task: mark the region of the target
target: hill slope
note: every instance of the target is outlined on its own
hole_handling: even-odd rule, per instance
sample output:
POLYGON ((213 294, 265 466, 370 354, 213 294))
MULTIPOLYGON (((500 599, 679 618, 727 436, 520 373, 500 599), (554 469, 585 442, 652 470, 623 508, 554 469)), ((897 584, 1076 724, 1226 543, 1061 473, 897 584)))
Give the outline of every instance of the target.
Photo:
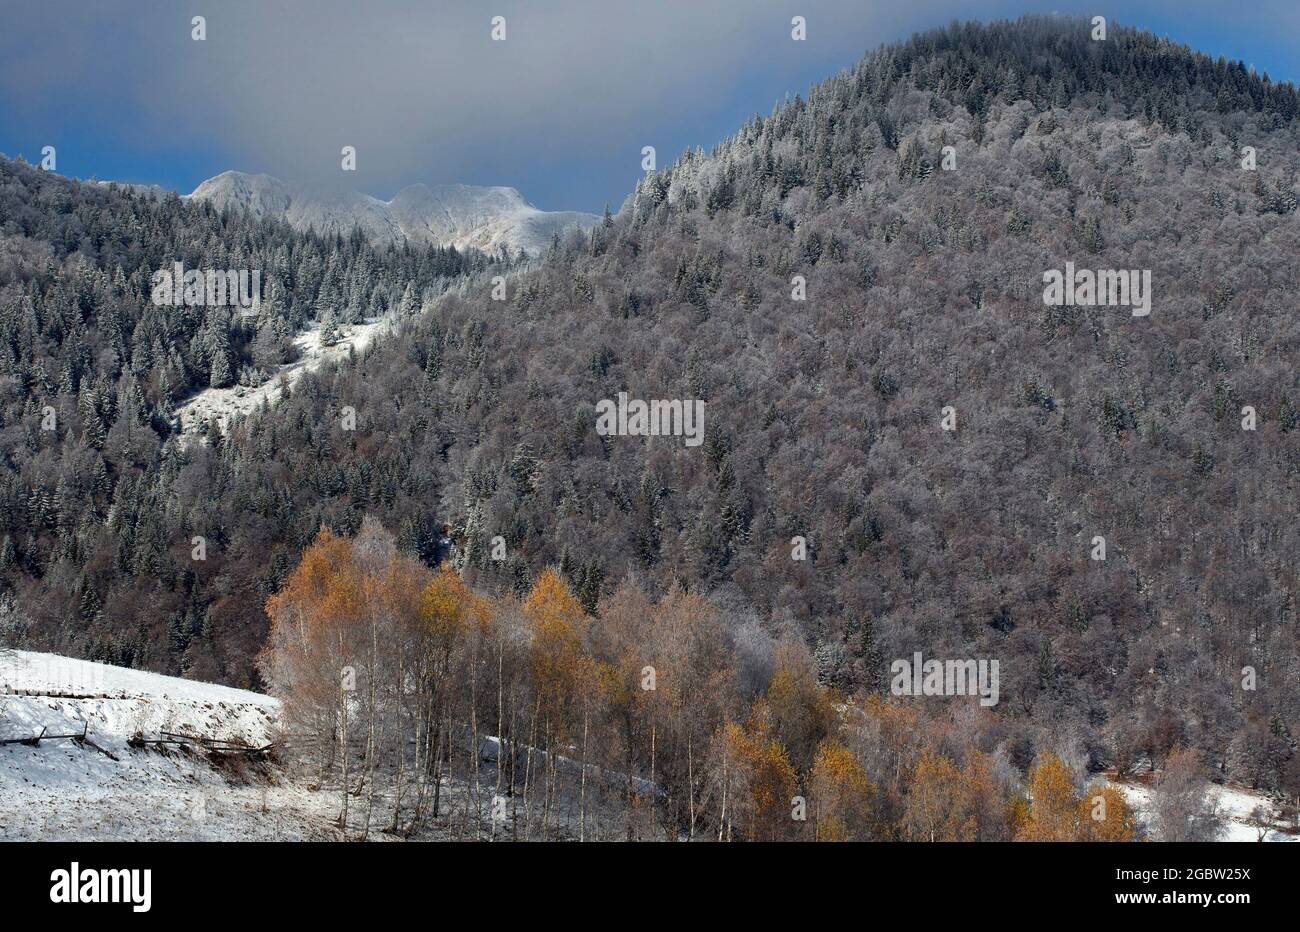
POLYGON ((885 690, 892 657, 998 657, 1018 765, 1046 740, 1068 743, 1095 766, 1158 756, 1180 741, 1208 749, 1216 766, 1249 784, 1295 781, 1296 555, 1297 372, 1295 174, 1300 165, 1294 90, 1128 29, 1099 44, 1078 21, 1027 20, 1013 25, 952 27, 885 49, 742 131, 709 154, 687 152, 671 169, 645 178, 617 218, 519 279, 503 307, 487 290, 447 297, 405 337, 358 366, 309 385, 271 418, 235 432, 229 456, 256 470, 254 451, 274 436, 282 467, 304 477, 370 467, 407 476, 390 505, 343 493, 328 498, 355 516, 369 508, 405 531, 445 519, 477 584, 517 587, 542 565, 559 563, 591 606, 624 574, 707 589, 743 616, 798 629, 817 647, 824 681, 848 689, 885 690), (704 443, 598 435, 595 404, 622 391, 641 399, 701 399, 708 403, 704 443), (1043 273, 1075 267, 1151 271, 1153 310, 1045 305, 1043 273), (354 404, 365 427, 355 442, 335 433, 328 461, 310 448, 338 404, 354 404), (1262 154, 1256 172, 1240 168, 1244 144, 1262 154), (793 536, 808 539, 809 560, 791 560, 793 536), (506 561, 488 559, 494 535, 507 541, 506 561), (1245 405, 1258 413, 1254 432, 1240 429, 1245 405), (1244 666, 1258 672, 1258 689, 1241 689, 1244 666), (943 408, 952 406, 958 429, 942 430, 943 408), (956 170, 942 170, 945 145, 955 150, 956 170))

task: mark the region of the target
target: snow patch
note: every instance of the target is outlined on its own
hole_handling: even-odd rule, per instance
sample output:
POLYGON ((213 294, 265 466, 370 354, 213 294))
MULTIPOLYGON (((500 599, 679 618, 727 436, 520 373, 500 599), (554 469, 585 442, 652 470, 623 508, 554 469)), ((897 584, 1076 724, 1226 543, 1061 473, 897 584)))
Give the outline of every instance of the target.
MULTIPOLYGON (((1259 838, 1257 829, 1249 823, 1250 813, 1259 805, 1275 820, 1278 815, 1278 808, 1275 802, 1266 795, 1242 788, 1211 784, 1207 785, 1206 794, 1216 801, 1223 824, 1218 840, 1225 842, 1257 842, 1259 838)), ((1152 816, 1154 790, 1139 783, 1119 782, 1108 778, 1107 782, 1119 790, 1144 827, 1149 827, 1152 816)), ((1297 836, 1269 828, 1263 840, 1270 842, 1298 841, 1297 836)))
POLYGON ((286 386, 292 388, 304 375, 330 363, 341 361, 352 351, 360 353, 380 335, 392 329, 393 316, 370 318, 358 324, 339 326, 340 339, 329 346, 322 342, 322 329, 319 323, 298 335, 293 341, 299 355, 295 361, 281 367, 274 376, 257 387, 239 386, 206 389, 191 397, 176 409, 184 443, 191 443, 198 439, 202 425, 216 423, 225 431, 230 425, 232 418, 240 418, 256 412, 263 403, 272 404, 282 396, 286 386))
POLYGON ((0 743, 0 774, 0 840, 149 840, 328 839, 336 836, 328 822, 334 809, 328 797, 281 781, 274 767, 235 755, 226 762, 191 743, 141 748, 139 740, 179 734, 262 747, 274 741, 280 704, 273 698, 244 690, 30 651, 0 652, 0 743), (57 737, 24 744, 14 741, 42 736, 85 735, 85 739, 57 737))

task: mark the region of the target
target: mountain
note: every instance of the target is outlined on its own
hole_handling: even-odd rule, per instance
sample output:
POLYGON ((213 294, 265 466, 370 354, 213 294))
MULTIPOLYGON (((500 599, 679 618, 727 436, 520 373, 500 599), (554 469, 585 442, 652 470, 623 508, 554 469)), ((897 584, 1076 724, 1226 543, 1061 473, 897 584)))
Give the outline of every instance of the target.
POLYGON ((290 184, 267 175, 228 171, 202 182, 188 198, 212 203, 216 208, 247 208, 256 215, 283 219, 299 230, 348 233, 358 225, 372 241, 381 244, 405 241, 438 246, 470 247, 491 253, 502 245, 536 255, 550 248, 554 235, 575 228, 587 231, 601 219, 589 213, 542 211, 527 203, 515 188, 460 185, 413 185, 400 190, 392 200, 385 201, 357 192, 323 186, 290 184))
POLYGON ((879 51, 718 144, 643 178, 616 218, 512 279, 504 304, 480 281, 459 289, 360 364, 322 375, 223 447, 231 481, 255 482, 264 448, 275 446, 275 473, 291 475, 299 520, 361 506, 331 475, 419 475, 365 506, 419 553, 443 527, 472 586, 520 591, 546 566, 558 566, 590 611, 598 613, 628 576, 661 593, 679 584, 722 603, 738 640, 757 630, 797 636, 814 654, 822 682, 851 694, 888 694, 896 658, 987 658, 1000 663, 1002 750, 1022 770, 1053 740, 1090 768, 1164 759, 1177 744, 1199 747, 1219 773, 1257 787, 1299 780, 1300 695, 1282 683, 1300 655, 1294 632, 1300 538, 1290 522, 1300 459, 1300 330, 1287 297, 1300 290, 1296 196, 1300 135, 1296 89, 1129 28, 1094 42, 1084 21, 1033 18, 1013 24, 952 26, 879 51), (598 406, 625 393, 633 399, 705 402, 703 441, 600 434, 598 406), (1045 300, 1045 275, 1068 268, 1150 274, 1150 309, 1045 300), (354 406, 365 433, 319 453, 335 412, 327 398, 354 406), (1244 145, 1266 155, 1252 172, 1241 166, 1244 145), (1273 685, 1240 689, 1245 666, 1273 685))
MULTIPOLYGON (((628 576, 659 594, 680 587, 713 599, 744 662, 747 695, 761 694, 773 668, 762 638, 796 639, 814 655, 820 681, 848 695, 887 697, 897 658, 997 660, 1002 697, 994 709, 916 702, 908 714, 950 715, 953 742, 981 725, 989 750, 1022 772, 1048 747, 1094 769, 1165 759, 1177 745, 1200 749, 1217 774, 1253 787, 1300 787, 1297 596, 1300 405, 1296 183, 1300 170, 1300 100, 1294 87, 1137 30, 1115 27, 1098 43, 1083 19, 1031 18, 1015 23, 952 25, 879 50, 720 142, 643 178, 619 214, 509 278, 507 301, 493 300, 489 269, 298 233, 270 224, 76 185, 0 161, 0 463, 0 576, 23 615, 10 620, 29 646, 255 686, 268 600, 322 525, 350 535, 371 515, 429 564, 449 555, 476 588, 523 593, 546 566, 557 566, 589 612, 600 613, 628 576), (187 450, 174 443, 165 413, 175 385, 223 381, 249 357, 249 337, 212 316, 166 313, 147 304, 149 272, 160 255, 200 266, 271 268, 293 319, 371 301, 411 307, 397 335, 303 379, 271 409, 187 450), (599 433, 597 406, 619 397, 704 402, 703 442, 599 433), (1150 274, 1150 310, 1044 299, 1044 276, 1068 268, 1150 274), (57 411, 58 432, 40 429, 45 405, 57 411), (191 555, 195 535, 209 542, 201 565, 191 555)), ((297 195, 266 180, 247 187, 279 216, 297 195)), ((361 212, 383 230, 410 224, 397 199, 361 212)), ((320 216, 356 216, 356 202, 342 197, 320 216)))

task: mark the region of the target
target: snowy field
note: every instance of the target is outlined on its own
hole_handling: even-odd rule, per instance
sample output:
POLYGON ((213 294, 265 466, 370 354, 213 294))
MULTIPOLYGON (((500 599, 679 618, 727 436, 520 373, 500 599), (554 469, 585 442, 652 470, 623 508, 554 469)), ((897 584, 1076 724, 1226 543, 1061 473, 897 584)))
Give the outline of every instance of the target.
POLYGON ((0 744, 0 840, 265 840, 333 839, 338 835, 330 824, 336 802, 325 793, 313 793, 283 780, 274 765, 236 755, 225 759, 190 746, 134 747, 129 743, 134 734, 150 740, 171 733, 263 746, 271 741, 278 705, 270 697, 225 687, 32 652, 14 651, 0 655, 0 741, 39 735, 85 735, 85 741, 62 738, 30 744, 0 744))
MULTIPOLYGON (((335 822, 341 801, 337 784, 314 790, 267 757, 217 754, 195 744, 140 744, 176 734, 261 748, 275 740, 279 703, 269 696, 222 686, 36 652, 0 650, 0 743, 0 767, 0 840, 342 840, 335 822), (11 741, 42 735, 34 744, 11 741)), ((419 840, 488 838, 507 829, 470 816, 475 805, 490 811, 498 748, 495 738, 481 740, 480 789, 472 794, 465 776, 443 780, 443 814, 420 831, 419 840)), ((383 831, 392 814, 391 773, 376 779, 375 811, 368 838, 374 841, 395 839, 383 831)), ((610 783, 606 837, 618 837, 624 822, 610 815, 623 789, 621 774, 593 775, 592 795, 598 796, 597 783, 610 783)), ((559 794, 557 821, 561 835, 576 837, 576 800, 559 794)), ((349 813, 349 838, 361 836, 365 796, 357 783, 349 813)), ((534 766, 540 766, 545 754, 535 751, 534 766)))
POLYGON ((385 316, 350 325, 339 325, 340 339, 329 347, 322 343, 319 325, 301 333, 293 340, 300 356, 297 360, 280 368, 276 375, 257 387, 239 386, 206 389, 190 398, 175 410, 181 423, 183 442, 195 442, 201 424, 217 421, 225 429, 231 416, 242 417, 256 411, 264 401, 272 404, 282 395, 285 384, 291 387, 306 374, 325 364, 345 359, 350 351, 360 353, 379 335, 391 329, 393 317, 385 316))
MULTIPOLYGON (((1224 823, 1218 840, 1226 842, 1257 842, 1261 840, 1257 828, 1249 823, 1250 816, 1255 807, 1261 807, 1275 818, 1277 814, 1277 805, 1266 796, 1246 789, 1211 784, 1206 791, 1216 800, 1218 811, 1224 823)), ((1129 805, 1138 815, 1140 822, 1145 826, 1149 824, 1152 808, 1152 788, 1137 783, 1108 781, 1120 789, 1129 805)), ((1293 842, 1299 840, 1297 836, 1269 828, 1262 839, 1269 842, 1293 842)))

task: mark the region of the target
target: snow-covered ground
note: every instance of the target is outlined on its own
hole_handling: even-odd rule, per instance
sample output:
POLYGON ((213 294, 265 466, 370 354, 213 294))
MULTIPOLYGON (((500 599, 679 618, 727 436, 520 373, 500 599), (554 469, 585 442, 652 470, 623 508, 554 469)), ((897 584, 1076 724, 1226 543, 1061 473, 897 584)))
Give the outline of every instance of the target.
POLYGON ((87 740, 45 739, 36 744, 0 743, 0 840, 143 840, 332 839, 338 835, 329 822, 335 811, 335 800, 285 780, 272 763, 236 756, 223 758, 189 746, 132 747, 132 736, 155 740, 168 732, 263 747, 272 741, 278 704, 268 696, 220 686, 33 652, 15 651, 0 654, 0 741, 39 735, 85 735, 87 740))
MULTIPOLYGON (((0 650, 0 743, 0 769, 0 840, 341 840, 336 823, 340 800, 338 783, 315 790, 270 756, 221 755, 199 746, 148 743, 174 734, 262 748, 275 740, 280 703, 264 694, 37 652, 0 650), (11 742, 43 735, 35 744, 11 742)), ((443 779, 443 815, 425 824, 417 838, 431 840, 510 834, 505 827, 471 817, 473 804, 488 813, 492 806, 498 740, 488 737, 480 740, 481 768, 477 792, 472 792, 460 758, 461 776, 443 779)), ((625 784, 620 774, 591 772, 589 815, 604 822, 603 837, 619 838, 625 824, 620 810, 625 784)), ((571 788, 556 795, 551 834, 577 837, 577 800, 571 788)), ((391 775, 377 778, 375 813, 368 838, 391 840, 383 831, 392 814, 391 775)), ((358 783, 350 810, 348 838, 361 837, 365 797, 358 783)), ((534 751, 532 766, 540 769, 546 754, 534 751)), ((562 757, 558 767, 567 771, 577 766, 562 757)), ((593 823, 588 837, 603 836, 593 823)))
POLYGON ((155 698, 194 702, 216 702, 253 706, 268 710, 279 708, 276 700, 268 696, 239 689, 44 653, 17 650, 0 653, 0 693, 34 694, 86 698, 155 698))
POLYGON ((270 379, 256 387, 239 386, 207 389, 193 396, 177 408, 184 441, 191 442, 197 439, 200 425, 217 421, 225 430, 231 416, 241 417, 256 411, 263 401, 273 404, 281 395, 286 384, 291 387, 307 373, 315 370, 327 363, 344 359, 350 351, 362 352, 377 336, 391 329, 394 317, 386 316, 339 327, 340 339, 329 347, 323 344, 319 325, 301 333, 293 341, 300 354, 297 360, 284 366, 270 379))
MULTIPOLYGON (((1278 807, 1275 802, 1265 795, 1240 788, 1209 784, 1207 791, 1215 800, 1224 824, 1218 840, 1228 842, 1256 842, 1260 840, 1257 829, 1249 823, 1250 814, 1259 805, 1275 819, 1278 807)), ((1137 783, 1109 780, 1111 784, 1119 788, 1129 806, 1133 808, 1142 824, 1149 825, 1153 801, 1153 791, 1150 787, 1137 783)), ((1263 840, 1271 842, 1298 841, 1297 836, 1269 828, 1263 840)))

